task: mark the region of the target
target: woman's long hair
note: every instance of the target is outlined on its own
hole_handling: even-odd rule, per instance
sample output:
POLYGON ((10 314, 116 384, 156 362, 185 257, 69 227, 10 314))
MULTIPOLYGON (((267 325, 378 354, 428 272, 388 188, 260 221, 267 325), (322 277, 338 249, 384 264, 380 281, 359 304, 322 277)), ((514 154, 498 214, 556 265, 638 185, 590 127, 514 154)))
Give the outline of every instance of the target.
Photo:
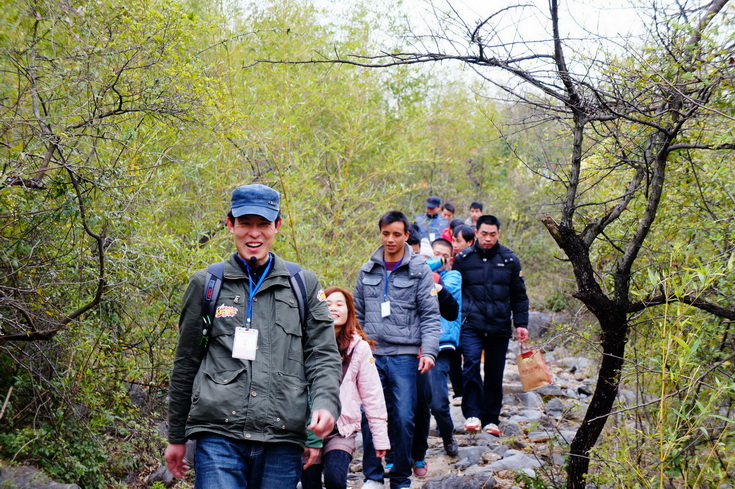
POLYGON ((327 288, 324 292, 326 297, 336 292, 338 292, 344 295, 347 308, 347 319, 341 330, 336 338, 339 350, 343 361, 349 361, 349 357, 347 350, 352 341, 353 335, 356 333, 366 341, 373 349, 376 343, 372 340, 369 340, 362 329, 357 320, 356 315, 353 296, 350 292, 340 287, 333 286, 327 288))

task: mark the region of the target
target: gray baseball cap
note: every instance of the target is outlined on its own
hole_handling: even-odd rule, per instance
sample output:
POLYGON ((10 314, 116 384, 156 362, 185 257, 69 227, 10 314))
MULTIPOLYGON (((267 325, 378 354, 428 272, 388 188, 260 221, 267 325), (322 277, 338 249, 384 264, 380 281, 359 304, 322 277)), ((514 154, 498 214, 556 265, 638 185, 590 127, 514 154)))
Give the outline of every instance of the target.
POLYGON ((244 215, 253 214, 261 216, 270 221, 275 221, 279 213, 280 197, 279 193, 273 189, 267 186, 259 184, 251 184, 238 187, 232 193, 231 210, 233 217, 239 217, 244 215))

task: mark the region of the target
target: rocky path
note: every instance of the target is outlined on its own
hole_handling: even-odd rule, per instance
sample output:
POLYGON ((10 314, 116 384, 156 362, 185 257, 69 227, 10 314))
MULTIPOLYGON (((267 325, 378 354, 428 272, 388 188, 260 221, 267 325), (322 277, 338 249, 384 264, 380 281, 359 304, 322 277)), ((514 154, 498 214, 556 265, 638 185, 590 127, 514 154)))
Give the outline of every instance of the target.
MULTIPOLYGON (((561 350, 546 352, 545 357, 552 375, 553 384, 530 392, 523 392, 515 361, 516 344, 511 341, 506 360, 504 391, 504 403, 500 426, 503 436, 498 438, 482 433, 472 436, 463 431, 464 420, 458 400, 453 400, 451 410, 455 428, 455 436, 460 447, 458 457, 447 456, 444 452, 442 442, 432 427, 427 458, 428 474, 422 478, 413 478, 411 488, 471 489, 476 487, 521 488, 517 481, 524 475, 534 477, 543 471, 547 473, 560 473, 568 445, 582 420, 594 383, 590 373, 591 362, 585 358, 566 356, 561 350)), ((358 449, 351 468, 348 487, 362 488, 362 442, 358 436, 358 449)))

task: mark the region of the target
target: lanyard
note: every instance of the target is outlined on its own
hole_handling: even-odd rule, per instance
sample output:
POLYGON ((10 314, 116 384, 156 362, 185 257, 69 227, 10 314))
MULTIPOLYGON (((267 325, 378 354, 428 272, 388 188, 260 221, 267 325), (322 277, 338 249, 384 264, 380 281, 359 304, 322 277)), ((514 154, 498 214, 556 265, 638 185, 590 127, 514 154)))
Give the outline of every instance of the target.
MULTIPOLYGON (((386 264, 384 259, 384 265, 386 272, 385 271, 384 292, 384 302, 387 302, 388 300, 387 294, 388 290, 388 284, 389 278, 391 271, 389 271, 386 264)), ((393 271, 399 267, 401 265, 403 257, 401 257, 401 258, 394 267, 393 271)))
POLYGON ((260 287, 268 273, 271 267, 273 260, 269 253, 269 260, 267 265, 261 277, 253 289, 253 285, 252 274, 250 268, 247 264, 249 273, 248 274, 250 291, 247 312, 246 325, 246 329, 249 329, 251 325, 252 312, 253 300, 256 293, 260 287))

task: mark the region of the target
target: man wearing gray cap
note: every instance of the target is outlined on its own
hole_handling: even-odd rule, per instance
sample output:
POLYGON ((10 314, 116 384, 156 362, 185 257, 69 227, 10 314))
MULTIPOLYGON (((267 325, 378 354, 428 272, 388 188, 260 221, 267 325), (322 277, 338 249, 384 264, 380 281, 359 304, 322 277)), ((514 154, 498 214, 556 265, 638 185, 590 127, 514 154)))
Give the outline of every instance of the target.
POLYGON ((427 200, 425 205, 426 211, 424 214, 420 214, 415 217, 415 222, 419 229, 421 239, 427 239, 429 244, 441 236, 442 231, 448 227, 448 221, 439 214, 441 202, 439 196, 430 196, 427 200))
POLYGON ((227 226, 234 239, 237 251, 226 260, 213 319, 209 318, 203 298, 211 277, 205 269, 194 274, 185 293, 179 325, 180 333, 170 385, 169 424, 169 443, 165 455, 170 472, 181 478, 189 468, 184 457, 186 439, 195 439, 195 487, 226 489, 247 487, 253 489, 281 489, 296 486, 300 477, 307 427, 317 436, 324 437, 330 433, 339 414, 339 388, 341 365, 332 322, 319 281, 314 273, 303 269, 306 298, 304 310, 299 307, 300 290, 294 290, 286 263, 271 251, 282 222, 279 210, 279 193, 265 185, 254 184, 238 187, 233 192, 227 226))

